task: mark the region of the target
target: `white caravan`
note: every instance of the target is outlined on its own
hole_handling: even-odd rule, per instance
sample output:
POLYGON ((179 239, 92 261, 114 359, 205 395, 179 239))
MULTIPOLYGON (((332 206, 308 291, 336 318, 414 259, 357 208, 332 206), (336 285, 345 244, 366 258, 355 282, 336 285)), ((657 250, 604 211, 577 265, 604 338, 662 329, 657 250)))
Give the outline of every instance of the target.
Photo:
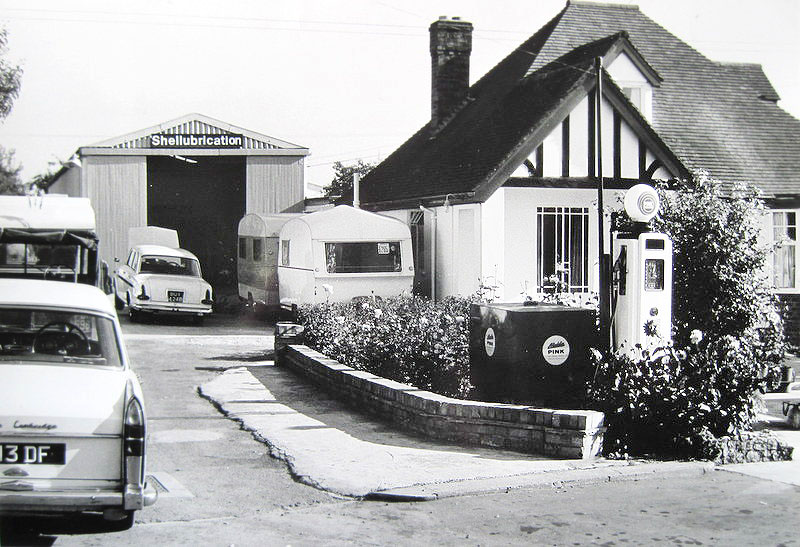
POLYGON ((239 297, 255 311, 275 312, 279 310, 278 273, 279 236, 282 227, 287 222, 302 215, 301 213, 281 213, 271 214, 251 213, 244 216, 239 222, 238 231, 237 275, 239 297))
POLYGON ((280 251, 278 269, 280 305, 290 309, 300 305, 328 302, 343 302, 360 297, 389 297, 411 292, 414 275, 411 238, 409 226, 398 219, 343 205, 290 219, 280 230, 280 251))

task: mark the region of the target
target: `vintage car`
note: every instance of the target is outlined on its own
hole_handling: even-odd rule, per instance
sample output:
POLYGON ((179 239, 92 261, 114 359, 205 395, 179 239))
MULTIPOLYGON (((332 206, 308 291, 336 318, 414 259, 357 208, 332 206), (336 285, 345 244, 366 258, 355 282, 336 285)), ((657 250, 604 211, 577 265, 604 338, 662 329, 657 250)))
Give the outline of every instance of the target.
POLYGON ((157 491, 145 481, 145 452, 146 420, 142 392, 136 376, 129 366, 116 313, 106 296, 97 287, 53 281, 19 279, 6 281, 0 287, 0 516, 62 516, 82 512, 101 512, 113 529, 127 529, 132 525, 134 512, 157 501, 157 491))
POLYGON ((133 246, 130 250, 126 263, 117 268, 114 281, 115 302, 118 310, 122 310, 127 305, 131 321, 137 321, 145 314, 168 314, 187 315, 193 317, 197 324, 201 324, 205 316, 212 312, 212 286, 202 278, 200 264, 196 256, 187 250, 160 245, 145 244, 133 246))

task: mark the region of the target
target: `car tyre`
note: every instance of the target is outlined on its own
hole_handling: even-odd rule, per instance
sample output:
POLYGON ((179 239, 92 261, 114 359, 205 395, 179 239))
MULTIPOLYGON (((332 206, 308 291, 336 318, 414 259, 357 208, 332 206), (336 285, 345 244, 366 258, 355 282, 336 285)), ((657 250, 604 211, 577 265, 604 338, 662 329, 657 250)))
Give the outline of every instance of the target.
POLYGON ((194 316, 192 321, 194 325, 198 326, 202 326, 204 323, 204 316, 202 315, 196 315, 198 316, 194 316))
POLYGON ((115 308, 117 311, 121 311, 125 308, 125 303, 115 292, 114 297, 115 304, 115 308))
POLYGON ((110 521, 106 521, 106 529, 111 532, 119 532, 129 530, 133 526, 134 522, 134 517, 135 511, 126 511, 126 515, 123 519, 110 521))
POLYGON ((129 317, 131 322, 134 323, 140 322, 142 319, 141 312, 130 307, 129 308, 129 317))
POLYGON ((788 421, 791 427, 796 430, 800 430, 800 408, 796 405, 791 408, 788 414, 788 421))

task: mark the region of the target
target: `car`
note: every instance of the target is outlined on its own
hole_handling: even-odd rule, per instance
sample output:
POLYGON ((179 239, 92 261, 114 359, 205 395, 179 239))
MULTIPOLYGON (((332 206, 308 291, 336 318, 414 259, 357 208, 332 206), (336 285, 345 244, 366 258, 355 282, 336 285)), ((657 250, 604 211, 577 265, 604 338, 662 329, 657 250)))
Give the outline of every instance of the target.
POLYGON ((212 286, 202 278, 200 263, 195 255, 184 249, 152 244, 131 246, 126 263, 118 267, 115 274, 114 286, 116 308, 121 311, 127 305, 131 321, 139 321, 144 314, 158 314, 191 316, 197 324, 202 324, 204 317, 212 313, 213 293, 212 286))
POLYGON ((96 287, 49 280, 16 279, 4 281, 0 289, 0 516, 63 516, 86 512, 100 512, 113 529, 127 529, 133 524, 134 512, 155 503, 157 495, 154 485, 146 480, 146 416, 142 389, 128 361, 116 312, 106 295, 96 287))

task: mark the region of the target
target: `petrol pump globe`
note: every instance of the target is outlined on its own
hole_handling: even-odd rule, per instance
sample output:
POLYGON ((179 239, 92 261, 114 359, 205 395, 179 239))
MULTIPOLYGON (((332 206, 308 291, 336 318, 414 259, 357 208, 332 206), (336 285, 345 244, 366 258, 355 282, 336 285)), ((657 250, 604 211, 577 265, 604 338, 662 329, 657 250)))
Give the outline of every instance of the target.
POLYGON ((632 221, 645 223, 650 221, 657 213, 660 205, 660 201, 657 192, 650 186, 646 184, 637 184, 627 191, 624 200, 624 209, 632 221))

